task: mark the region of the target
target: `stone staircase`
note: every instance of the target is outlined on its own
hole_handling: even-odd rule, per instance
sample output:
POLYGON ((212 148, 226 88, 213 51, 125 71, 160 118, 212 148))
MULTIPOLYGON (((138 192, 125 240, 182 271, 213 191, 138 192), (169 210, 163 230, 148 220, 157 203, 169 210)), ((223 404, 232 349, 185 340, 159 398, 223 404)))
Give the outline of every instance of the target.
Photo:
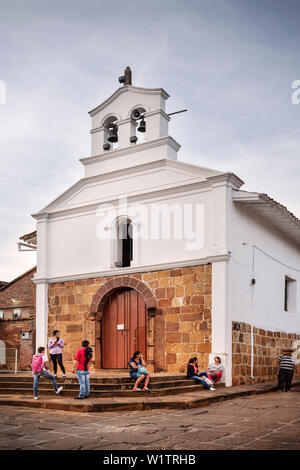
MULTIPOLYGON (((90 398, 100 398, 145 397, 145 395, 154 397, 159 396, 175 395, 189 392, 193 392, 202 390, 204 386, 196 384, 194 381, 189 380, 183 375, 166 375, 152 376, 149 386, 150 390, 146 392, 141 391, 133 392, 132 389, 135 381, 128 376, 97 376, 90 375, 90 398)), ((2 394, 33 395, 33 380, 31 375, 18 375, 0 374, 0 398, 2 394)), ((79 393, 79 384, 76 376, 72 376, 65 378, 58 378, 57 381, 58 386, 63 386, 63 390, 60 395, 64 397, 76 397, 79 393)), ((45 396, 53 395, 53 390, 51 380, 41 377, 38 388, 40 397, 45 396)), ((217 384, 218 388, 223 386, 223 384, 217 384)))

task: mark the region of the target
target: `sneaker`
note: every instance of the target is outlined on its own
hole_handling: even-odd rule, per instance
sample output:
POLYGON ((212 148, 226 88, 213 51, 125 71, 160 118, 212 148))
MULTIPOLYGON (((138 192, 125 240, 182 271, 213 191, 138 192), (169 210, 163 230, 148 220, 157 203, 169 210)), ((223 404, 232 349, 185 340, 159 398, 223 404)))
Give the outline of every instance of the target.
POLYGON ((56 392, 56 394, 59 394, 63 389, 62 385, 61 388, 60 386, 56 392))
POLYGON ((139 388, 135 388, 135 387, 131 390, 136 391, 141 391, 141 389, 139 388))
POLYGON ((144 387, 143 390, 144 391, 149 391, 149 388, 148 387, 144 387))
POLYGON ((84 399, 84 397, 76 396, 78 397, 74 397, 74 399, 84 399))
POLYGON ((34 400, 38 400, 40 398, 38 397, 34 397, 34 400))
POLYGON ((214 387, 210 387, 210 390, 215 391, 216 389, 214 387))
POLYGON ((67 378, 67 375, 63 375, 63 378, 67 378))

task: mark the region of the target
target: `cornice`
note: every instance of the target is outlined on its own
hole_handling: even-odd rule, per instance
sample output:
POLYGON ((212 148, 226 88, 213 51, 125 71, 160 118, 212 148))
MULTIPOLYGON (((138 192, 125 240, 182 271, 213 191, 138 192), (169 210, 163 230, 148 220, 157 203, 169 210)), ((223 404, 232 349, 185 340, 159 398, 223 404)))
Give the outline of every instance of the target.
POLYGON ((226 184, 231 184, 233 188, 240 188, 244 183, 245 182, 241 179, 235 174, 231 172, 227 172, 229 173, 225 173, 218 175, 212 176, 207 178, 212 184, 214 186, 218 186, 220 182, 223 186, 224 182, 226 184))
POLYGON ((84 165, 87 165, 102 161, 109 159, 130 155, 141 151, 142 150, 147 150, 153 148, 158 147, 164 144, 169 144, 177 153, 181 146, 170 136, 166 136, 158 139, 153 140, 135 145, 132 145, 121 149, 113 150, 108 152, 104 152, 95 156, 85 157, 78 160, 84 165))
POLYGON ((231 254, 225 253, 219 255, 209 256, 202 258, 190 260, 186 260, 175 262, 156 264, 117 269, 111 269, 89 273, 78 273, 74 275, 64 276, 49 278, 44 277, 40 278, 34 278, 33 280, 36 284, 40 284, 62 282, 73 281, 93 278, 119 275, 124 274, 130 274, 163 270, 177 268, 195 266, 214 263, 223 261, 228 262, 231 254))

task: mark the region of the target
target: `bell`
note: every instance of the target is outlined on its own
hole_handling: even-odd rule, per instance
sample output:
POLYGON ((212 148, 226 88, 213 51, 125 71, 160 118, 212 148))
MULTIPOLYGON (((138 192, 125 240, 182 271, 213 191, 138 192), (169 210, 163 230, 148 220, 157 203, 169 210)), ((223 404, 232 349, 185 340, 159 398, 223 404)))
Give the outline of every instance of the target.
POLYGON ((146 124, 144 118, 142 118, 142 119, 139 126, 137 130, 140 132, 146 132, 146 124))
POLYGON ((107 140, 108 140, 108 142, 114 143, 118 142, 118 131, 117 127, 112 127, 114 128, 110 131, 110 135, 107 140))

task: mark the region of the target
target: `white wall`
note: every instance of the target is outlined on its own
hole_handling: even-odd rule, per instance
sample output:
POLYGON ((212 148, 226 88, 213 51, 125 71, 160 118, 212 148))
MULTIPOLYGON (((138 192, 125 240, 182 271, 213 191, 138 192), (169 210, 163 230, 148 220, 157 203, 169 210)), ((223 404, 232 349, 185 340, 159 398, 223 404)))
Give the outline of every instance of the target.
MULTIPOLYGON (((102 240, 97 237, 97 226, 101 227, 101 219, 95 210, 88 210, 83 208, 81 212, 63 217, 49 218, 47 222, 47 257, 46 278, 55 278, 63 276, 94 273, 111 268, 111 258, 112 242, 108 239, 102 240)), ((154 200, 140 201, 134 204, 128 204, 128 210, 119 215, 133 214, 134 208, 137 209, 137 219, 132 217, 133 221, 147 221, 151 204, 168 204, 181 211, 184 217, 185 205, 199 204, 199 224, 197 231, 199 237, 203 238, 203 246, 190 249, 188 245, 191 241, 184 234, 184 239, 174 239, 174 232, 171 224, 171 239, 152 239, 149 231, 150 238, 143 239, 141 234, 134 242, 134 266, 143 266, 197 259, 211 255, 212 225, 211 217, 212 215, 211 190, 207 187, 194 194, 188 194, 175 197, 171 196, 154 200), (146 209, 144 220, 140 215, 139 203, 146 209), (135 259, 138 255, 138 263, 135 259)), ((157 235, 162 236, 162 224, 157 235)), ((150 222, 149 226, 153 228, 154 224, 150 222)), ((102 225, 110 226, 108 222, 102 225)), ((106 206, 99 204, 99 208, 106 206)))
POLYGON ((230 245, 232 255, 229 264, 229 314, 232 320, 249 323, 260 328, 300 334, 300 272, 284 266, 268 257, 252 246, 256 246, 280 262, 300 270, 300 248, 261 217, 238 204, 232 202, 232 235, 230 245), (284 285, 285 275, 297 280, 297 311, 290 313, 284 312, 284 285), (251 278, 255 278, 256 282, 254 286, 251 285, 251 278))

